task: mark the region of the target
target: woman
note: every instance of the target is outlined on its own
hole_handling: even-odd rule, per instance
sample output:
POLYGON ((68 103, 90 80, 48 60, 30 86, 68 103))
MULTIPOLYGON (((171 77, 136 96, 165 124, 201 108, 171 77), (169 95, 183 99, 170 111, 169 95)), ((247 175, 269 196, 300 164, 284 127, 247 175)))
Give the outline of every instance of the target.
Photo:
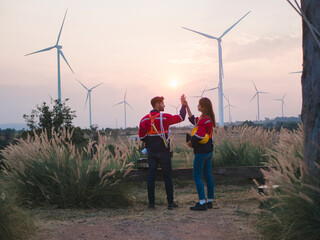
POLYGON ((193 116, 186 100, 183 104, 186 106, 189 117, 189 121, 198 128, 193 135, 188 143, 188 146, 193 148, 195 156, 193 166, 193 177, 196 185, 199 198, 199 202, 196 203, 195 206, 190 207, 190 210, 207 210, 207 208, 212 208, 212 203, 214 196, 214 187, 213 178, 211 172, 212 165, 213 147, 213 141, 212 137, 216 126, 215 117, 213 110, 211 101, 207 98, 200 98, 197 110, 201 112, 201 116, 196 118, 193 116), (207 200, 205 194, 204 184, 202 180, 202 172, 204 173, 207 186, 207 200))

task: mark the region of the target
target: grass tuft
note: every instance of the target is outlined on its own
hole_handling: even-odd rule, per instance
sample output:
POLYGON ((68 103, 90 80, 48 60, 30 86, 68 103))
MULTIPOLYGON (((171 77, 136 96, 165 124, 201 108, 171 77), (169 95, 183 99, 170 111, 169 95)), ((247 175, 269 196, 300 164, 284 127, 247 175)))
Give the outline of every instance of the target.
POLYGON ((124 207, 130 205, 131 198, 126 185, 121 183, 124 178, 132 168, 133 162, 128 161, 134 150, 123 145, 116 146, 111 153, 106 137, 99 134, 97 142, 89 141, 87 146, 79 150, 72 142, 72 132, 63 129, 59 132, 52 132, 52 138, 49 139, 45 131, 38 134, 34 133, 34 137, 29 136, 25 139, 19 139, 16 144, 9 146, 0 152, 4 158, 5 168, 5 174, 12 176, 19 190, 20 195, 23 200, 37 205, 45 203, 56 205, 59 207, 124 207))
POLYGON ((282 129, 280 136, 279 143, 267 152, 269 159, 269 163, 270 167, 268 171, 262 171, 267 185, 270 187, 265 196, 255 195, 261 202, 262 207, 260 217, 258 224, 259 229, 266 239, 280 240, 299 239, 319 239, 320 233, 320 179, 311 175, 308 171, 303 160, 303 131, 301 125, 298 130, 292 132, 282 129), (279 190, 276 191, 271 188, 274 185, 279 185, 279 190))
POLYGON ((8 186, 0 179, 0 239, 11 240, 19 240, 25 239, 33 232, 34 228, 33 223, 28 215, 20 208, 18 206, 14 199, 11 195, 7 190, 5 186, 8 186))

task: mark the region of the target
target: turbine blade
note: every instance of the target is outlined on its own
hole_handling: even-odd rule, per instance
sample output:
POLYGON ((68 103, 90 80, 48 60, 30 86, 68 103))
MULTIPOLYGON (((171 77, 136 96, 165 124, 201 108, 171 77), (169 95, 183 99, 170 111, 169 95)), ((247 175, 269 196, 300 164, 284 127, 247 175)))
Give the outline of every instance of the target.
POLYGON ((182 28, 196 33, 204 36, 208 38, 214 39, 218 40, 219 39, 215 37, 210 35, 199 32, 188 28, 182 27, 182 28))
POLYGON ((250 11, 247 13, 234 24, 223 33, 220 37, 220 39, 225 35, 235 26, 245 17, 252 11, 250 11))
POLYGON ((47 48, 34 52, 24 55, 25 56, 26 56, 37 53, 51 50, 51 49, 56 47, 57 46, 53 46, 48 48, 47 48))
POLYGON ((54 102, 55 102, 53 98, 52 99, 51 95, 48 94, 48 95, 53 103, 54 102))
POLYGON ((268 92, 258 92, 260 93, 267 94, 271 94, 268 92))
POLYGON ((257 92, 252 98, 250 101, 250 102, 254 99, 257 94, 257 92))
POLYGON ((218 89, 218 87, 214 87, 216 88, 207 89, 206 91, 210 91, 213 90, 218 89))
POLYGON ((258 91, 254 82, 255 81, 252 81, 256 91, 257 93, 258 91))
MULTIPOLYGON (((223 65, 223 61, 221 61, 221 70, 222 78, 224 78, 224 72, 223 65)), ((221 51, 222 53, 222 48, 221 51)))
POLYGON ((85 105, 84 109, 85 108, 86 108, 87 103, 89 96, 90 92, 88 91, 86 100, 85 105))
POLYGON ((76 79, 88 92, 89 90, 89 89, 77 79, 76 79))
POLYGON ((121 102, 120 102, 112 106, 116 106, 125 102, 123 101, 121 102))
POLYGON ((62 51, 60 49, 58 50, 61 55, 69 67, 72 72, 73 73, 74 73, 71 67, 67 61, 62 51))
POLYGON ((92 90, 97 87, 101 85, 102 83, 103 85, 103 82, 91 88, 90 90, 92 90))
POLYGON ((197 98, 201 98, 201 96, 188 96, 190 97, 197 98))
POLYGON ((129 103, 125 102, 125 104, 127 104, 133 111, 133 109, 130 105, 129 103))
POLYGON ((206 86, 202 92, 201 95, 201 98, 206 91, 207 85, 206 86))
POLYGON ((67 9, 65 13, 64 17, 60 30, 57 40, 56 45, 58 45, 60 38, 64 23, 67 13, 68 9, 67 9))
POLYGON ((289 74, 291 74, 302 73, 302 71, 298 71, 294 72, 290 72, 289 74))
POLYGON ((126 99, 126 97, 127 89, 126 87, 124 98, 124 102, 126 99))
POLYGON ((286 92, 282 98, 282 101, 284 99, 287 93, 286 92))

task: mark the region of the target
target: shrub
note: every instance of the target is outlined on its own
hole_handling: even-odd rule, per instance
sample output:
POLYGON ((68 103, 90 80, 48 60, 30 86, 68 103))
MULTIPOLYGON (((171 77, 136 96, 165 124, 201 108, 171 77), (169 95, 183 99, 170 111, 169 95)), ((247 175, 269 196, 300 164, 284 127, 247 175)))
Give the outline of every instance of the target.
POLYGON ((10 195, 5 187, 5 183, 0 180, 0 239, 13 240, 26 239, 33 230, 33 224, 31 220, 27 214, 22 210, 18 207, 14 200, 10 195))
POLYGON ((266 150, 268 147, 272 147, 278 140, 278 133, 274 130, 265 130, 261 127, 256 127, 244 125, 242 126, 224 129, 225 128, 218 128, 215 136, 214 161, 214 166, 245 166, 260 165, 268 159, 265 156, 266 150))
POLYGON ((2 151, 6 168, 6 174, 10 175, 14 179, 22 198, 35 204, 47 203, 56 205, 60 207, 121 207, 130 205, 130 197, 126 185, 120 182, 130 171, 133 164, 128 162, 128 157, 131 153, 129 148, 119 145, 114 150, 114 154, 108 150, 106 137, 99 135, 97 142, 89 141, 88 145, 84 148, 79 150, 72 142, 72 132, 63 129, 58 132, 52 131, 50 140, 45 131, 39 134, 35 133, 33 138, 29 136, 25 139, 19 139, 16 145, 11 145, 2 151))
POLYGON ((229 140, 225 140, 219 144, 215 147, 213 159, 214 159, 214 166, 218 167, 223 166, 259 166, 263 164, 266 160, 265 153, 265 149, 258 146, 254 146, 248 142, 241 142, 235 143, 227 141, 229 140))
POLYGON ((280 239, 320 239, 320 179, 309 174, 303 160, 303 131, 300 125, 299 130, 292 132, 285 130, 281 130, 279 143, 272 149, 268 150, 269 164, 276 167, 263 172, 267 186, 279 185, 280 191, 274 191, 271 187, 264 197, 255 193, 262 203, 262 207, 260 217, 258 224, 259 229, 266 238, 275 240, 280 239))

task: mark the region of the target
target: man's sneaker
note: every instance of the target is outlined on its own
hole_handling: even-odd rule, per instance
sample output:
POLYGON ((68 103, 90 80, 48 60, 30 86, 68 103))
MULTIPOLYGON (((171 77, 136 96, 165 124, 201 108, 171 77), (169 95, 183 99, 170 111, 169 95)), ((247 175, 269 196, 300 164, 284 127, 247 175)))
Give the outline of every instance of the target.
POLYGON ((154 210, 155 209, 155 205, 153 204, 149 204, 149 208, 148 206, 149 210, 154 210))
POLYGON ((208 209, 212 209, 213 207, 213 203, 211 202, 207 202, 206 205, 208 209))
POLYGON ((203 211, 207 210, 207 205, 205 204, 200 204, 198 201, 195 206, 191 207, 190 206, 190 210, 203 211))
POLYGON ((178 206, 174 201, 173 203, 169 203, 168 206, 168 210, 173 210, 174 208, 178 208, 178 206))

